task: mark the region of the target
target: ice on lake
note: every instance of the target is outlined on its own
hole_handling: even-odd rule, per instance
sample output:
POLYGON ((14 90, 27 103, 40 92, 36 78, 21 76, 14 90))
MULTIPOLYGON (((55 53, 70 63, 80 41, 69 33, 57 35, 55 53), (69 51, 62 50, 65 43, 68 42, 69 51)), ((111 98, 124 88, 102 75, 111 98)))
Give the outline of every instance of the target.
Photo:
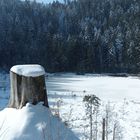
MULTIPOLYGON (((110 104, 111 110, 114 115, 110 115, 116 119, 119 123, 121 128, 121 132, 123 135, 123 140, 139 140, 136 138, 140 138, 140 132, 139 123, 140 114, 138 110, 140 110, 140 81, 139 77, 114 77, 102 75, 86 75, 64 74, 49 74, 49 76, 46 76, 46 85, 49 97, 49 103, 50 107, 54 113, 57 112, 57 104, 59 100, 60 102, 59 110, 60 116, 63 122, 68 122, 69 126, 81 140, 86 139, 84 135, 89 133, 89 131, 85 132, 83 128, 87 128, 88 131, 88 121, 85 114, 85 105, 83 101, 84 95, 90 94, 94 94, 100 98, 102 102, 99 110, 100 114, 99 121, 98 119, 99 124, 102 122, 102 118, 104 115, 106 107, 106 100, 110 104), (116 116, 117 113, 117 118, 116 116)), ((5 75, 1 74, 0 79, 1 86, 0 87, 0 110, 6 107, 7 102, 8 104, 10 90, 9 75, 5 75)), ((99 126, 99 130, 103 128, 100 124, 99 126)), ((112 139, 112 132, 110 135, 112 139)), ((111 129, 113 126, 111 123, 111 129)))
POLYGON ((97 76, 92 75, 88 76, 84 75, 82 76, 78 75, 66 74, 59 74, 61 75, 52 76, 47 78, 46 80, 47 82, 46 83, 48 91, 61 92, 81 92, 85 92, 85 94, 94 94, 100 98, 102 99, 109 100, 120 100, 125 98, 131 100, 140 100, 140 79, 137 77, 120 77, 102 76, 97 76))

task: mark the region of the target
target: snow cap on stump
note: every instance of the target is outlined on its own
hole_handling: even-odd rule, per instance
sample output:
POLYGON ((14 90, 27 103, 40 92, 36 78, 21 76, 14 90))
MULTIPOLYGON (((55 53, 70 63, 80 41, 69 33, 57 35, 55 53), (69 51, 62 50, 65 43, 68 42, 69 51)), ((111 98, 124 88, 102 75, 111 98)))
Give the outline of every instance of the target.
POLYGON ((44 106, 49 107, 48 102, 46 87, 45 82, 45 71, 43 67, 39 65, 35 64, 36 65, 19 65, 13 66, 10 70, 11 91, 9 102, 9 105, 7 106, 14 108, 21 108, 27 104, 25 103, 29 103, 27 102, 34 104, 38 104, 36 103, 43 102, 44 104, 44 106))
POLYGON ((45 71, 43 67, 40 65, 36 64, 32 65, 34 64, 30 65, 16 65, 11 68, 10 71, 16 73, 16 74, 28 77, 37 77, 38 76, 45 75, 45 71))

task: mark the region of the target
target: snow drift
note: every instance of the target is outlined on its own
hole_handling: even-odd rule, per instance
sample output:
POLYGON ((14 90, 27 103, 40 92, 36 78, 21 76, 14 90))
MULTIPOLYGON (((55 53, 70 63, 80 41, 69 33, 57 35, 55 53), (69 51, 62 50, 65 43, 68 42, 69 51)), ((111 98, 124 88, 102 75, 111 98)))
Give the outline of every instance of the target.
POLYGON ((0 112, 0 139, 3 140, 78 140, 78 139, 71 130, 70 130, 61 122, 59 118, 53 116, 48 108, 44 107, 41 102, 37 105, 35 105, 35 106, 29 103, 27 103, 26 106, 19 110, 11 108, 6 108, 0 112))

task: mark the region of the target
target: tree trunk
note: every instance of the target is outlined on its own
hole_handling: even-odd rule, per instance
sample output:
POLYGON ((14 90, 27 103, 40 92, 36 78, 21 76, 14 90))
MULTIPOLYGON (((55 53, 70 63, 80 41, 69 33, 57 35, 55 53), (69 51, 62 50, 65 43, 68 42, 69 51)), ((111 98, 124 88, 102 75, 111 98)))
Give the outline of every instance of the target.
POLYGON ((26 105, 27 102, 34 104, 34 105, 38 103, 39 102, 43 102, 44 104, 44 106, 49 107, 48 102, 48 100, 46 90, 45 81, 45 77, 44 75, 34 76, 35 77, 30 76, 20 75, 12 71, 10 71, 11 90, 11 94, 8 107, 17 108, 21 108, 26 105))

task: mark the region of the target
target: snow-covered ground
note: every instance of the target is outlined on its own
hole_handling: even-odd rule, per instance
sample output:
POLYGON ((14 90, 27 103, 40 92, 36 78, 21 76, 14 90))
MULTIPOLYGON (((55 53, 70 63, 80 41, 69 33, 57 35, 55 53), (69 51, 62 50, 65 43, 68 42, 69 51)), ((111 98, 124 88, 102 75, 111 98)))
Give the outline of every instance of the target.
MULTIPOLYGON (((108 140, 112 140, 113 134, 114 127, 115 129, 116 140, 140 140, 140 83, 140 79, 137 77, 113 77, 97 75, 85 75, 83 76, 71 74, 58 74, 46 76, 46 83, 48 91, 49 99, 49 103, 53 113, 56 115, 59 115, 62 120, 68 127, 72 129, 77 136, 82 140, 89 140, 89 118, 86 112, 85 102, 83 102, 84 95, 94 94, 101 99, 101 104, 98 109, 93 116, 93 133, 96 134, 96 127, 98 130, 97 135, 97 139, 101 138, 102 130, 102 119, 104 118, 108 119, 108 125, 107 130, 108 136, 108 140)), ((9 75, 0 74, 0 108, 3 109, 8 102, 9 94, 9 75)))
POLYGON ((0 112, 0 124, 2 124, 0 128, 0 139, 3 140, 48 140, 78 140, 78 138, 73 134, 71 130, 66 127, 65 126, 59 119, 59 118, 54 117, 50 111, 50 110, 45 107, 40 103, 37 105, 33 105, 29 103, 27 103, 26 106, 19 110, 11 108, 7 108, 0 112))
MULTIPOLYGON (((62 3, 64 3, 64 0, 36 0, 36 2, 41 3, 48 4, 49 3, 53 3, 54 1, 58 1, 62 3)), ((31 0, 29 1, 33 1, 35 0, 31 0)), ((26 0, 21 0, 24 1, 26 0)))

